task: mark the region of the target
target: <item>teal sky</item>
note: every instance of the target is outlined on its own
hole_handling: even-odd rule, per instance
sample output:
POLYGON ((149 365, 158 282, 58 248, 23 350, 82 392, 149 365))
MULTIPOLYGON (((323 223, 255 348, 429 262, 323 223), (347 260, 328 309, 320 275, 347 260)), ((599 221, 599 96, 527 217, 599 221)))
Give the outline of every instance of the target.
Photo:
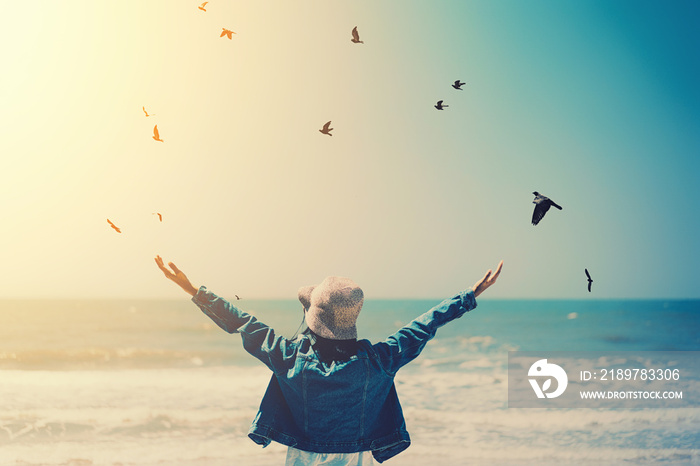
POLYGON ((366 297, 444 297, 471 285, 488 269, 505 260, 502 276, 489 298, 699 298, 700 224, 700 90, 700 4, 689 1, 499 1, 209 2, 206 13, 197 10, 198 2, 134 1, 107 4, 77 1, 14 3, 0 21, 3 63, 0 153, 4 162, 0 183, 4 216, 0 297, 176 297, 185 295, 161 276, 152 259, 157 253, 179 265, 194 282, 228 296, 292 298, 300 285, 317 283, 327 275, 349 275, 363 287, 366 297), (535 190, 564 207, 550 211, 537 227, 530 225, 535 190), (593 293, 587 293, 584 267, 594 276, 593 293), (363 44, 350 43, 350 30, 357 25, 363 44), (237 32, 233 39, 219 38, 222 26, 237 32), (317 132, 330 119, 333 137, 317 132), (123 228, 121 236, 108 227, 107 217, 123 228), (461 92, 449 87, 457 78, 467 83, 461 92), (150 138, 157 122, 164 144, 150 138), (432 108, 438 99, 450 106, 442 112, 432 108), (142 105, 155 115, 146 119, 142 105))

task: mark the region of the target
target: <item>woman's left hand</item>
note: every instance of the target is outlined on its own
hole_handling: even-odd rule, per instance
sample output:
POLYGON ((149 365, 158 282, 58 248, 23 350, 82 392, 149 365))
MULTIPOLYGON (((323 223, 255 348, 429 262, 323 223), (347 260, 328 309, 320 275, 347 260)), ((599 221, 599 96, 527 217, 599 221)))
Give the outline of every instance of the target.
POLYGON ((194 287, 184 273, 176 267, 173 262, 169 262, 168 265, 172 270, 168 269, 164 264, 163 260, 159 255, 154 259, 157 265, 167 278, 171 280, 188 293, 193 296, 197 293, 198 289, 194 287))

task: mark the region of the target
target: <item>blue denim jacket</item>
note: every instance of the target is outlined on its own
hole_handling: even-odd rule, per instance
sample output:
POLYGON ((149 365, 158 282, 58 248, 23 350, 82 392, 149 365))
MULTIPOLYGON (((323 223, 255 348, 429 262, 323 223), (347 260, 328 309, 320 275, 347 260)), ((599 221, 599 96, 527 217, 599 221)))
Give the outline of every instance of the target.
POLYGON ((476 307, 473 291, 466 291, 444 301, 399 330, 384 341, 373 345, 367 340, 358 340, 358 353, 347 361, 328 364, 321 362, 315 353, 310 335, 301 335, 293 340, 277 335, 274 330, 201 286, 193 300, 219 327, 230 333, 240 333, 246 350, 267 365, 273 373, 257 414, 248 433, 253 441, 264 446, 274 441, 303 450, 322 453, 347 453, 371 450, 375 459, 380 463, 398 454, 411 444, 394 383, 394 377, 400 368, 418 356, 428 341, 434 337, 438 328, 476 307))

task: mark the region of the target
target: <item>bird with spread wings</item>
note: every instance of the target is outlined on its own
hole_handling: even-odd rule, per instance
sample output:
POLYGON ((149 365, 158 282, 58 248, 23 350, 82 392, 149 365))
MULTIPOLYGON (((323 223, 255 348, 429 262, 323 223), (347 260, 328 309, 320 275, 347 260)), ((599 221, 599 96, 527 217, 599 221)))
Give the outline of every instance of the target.
POLYGON ((585 271, 586 277, 587 275, 588 285, 588 292, 591 292, 591 288, 593 281, 586 267, 585 271))
POLYGON ((354 43, 359 43, 363 44, 364 42, 359 39, 359 34, 356 25, 356 27, 353 28, 352 33, 352 37, 351 41, 354 43))
POLYGON ((549 209, 551 205, 552 206, 562 211, 562 207, 553 202, 552 200, 542 195, 541 195, 536 191, 532 193, 536 196, 532 203, 536 204, 533 212, 532 219, 532 225, 537 225, 541 220, 549 209))
POLYGON ((233 31, 229 30, 225 28, 222 28, 222 32, 220 35, 220 37, 222 37, 226 36, 230 39, 232 39, 232 34, 237 34, 233 31))
POLYGON ((328 121, 328 122, 324 124, 323 128, 319 130, 322 134, 325 134, 331 136, 333 135, 329 132, 333 130, 333 128, 330 128, 331 121, 328 121))

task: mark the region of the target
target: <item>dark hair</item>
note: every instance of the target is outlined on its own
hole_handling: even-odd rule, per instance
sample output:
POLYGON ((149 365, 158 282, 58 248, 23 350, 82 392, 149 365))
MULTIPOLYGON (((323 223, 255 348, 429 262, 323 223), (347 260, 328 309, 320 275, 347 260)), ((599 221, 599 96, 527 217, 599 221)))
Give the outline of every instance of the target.
POLYGON ((336 340, 324 338, 307 329, 307 333, 311 335, 313 343, 312 345, 320 361, 326 364, 330 364, 334 362, 343 362, 347 361, 353 356, 357 355, 358 345, 356 339, 336 340))

